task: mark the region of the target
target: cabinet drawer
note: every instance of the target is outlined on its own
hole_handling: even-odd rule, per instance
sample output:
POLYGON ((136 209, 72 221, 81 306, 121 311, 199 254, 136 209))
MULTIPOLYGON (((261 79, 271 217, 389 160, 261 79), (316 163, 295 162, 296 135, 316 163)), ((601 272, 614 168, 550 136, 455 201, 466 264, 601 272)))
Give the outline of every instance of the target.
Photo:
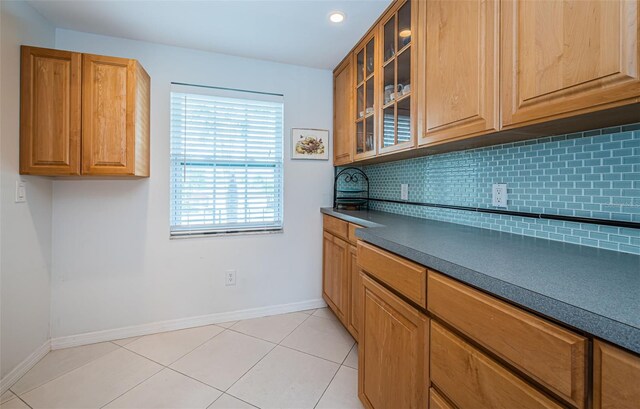
POLYGON ((392 254, 369 244, 359 241, 357 245, 358 252, 357 256, 360 267, 368 273, 382 281, 395 290, 420 306, 426 309, 426 269, 419 265, 392 254))
POLYGON ((348 239, 352 244, 356 245, 357 243, 357 238, 355 234, 355 230, 362 227, 362 226, 357 225, 349 222, 348 227, 348 239))
POLYGON ((560 408, 562 407, 491 359, 437 323, 432 320, 431 325, 431 380, 459 409, 509 409, 514 408, 525 409, 560 408))
POLYGON ((448 403, 434 388, 430 388, 429 395, 429 409, 456 409, 448 403))
POLYGON ((594 341, 594 376, 593 385, 594 392, 593 409, 637 409, 640 404, 640 357, 634 355, 615 347, 599 341, 594 341))
POLYGON ((437 273, 430 271, 428 275, 428 308, 431 313, 439 317, 500 357, 504 359, 569 402, 580 408, 585 407, 586 395, 586 363, 587 339, 549 322, 437 273))
POLYGON ((348 237, 348 223, 344 221, 331 216, 323 215, 323 229, 333 234, 342 238, 347 239, 348 237))

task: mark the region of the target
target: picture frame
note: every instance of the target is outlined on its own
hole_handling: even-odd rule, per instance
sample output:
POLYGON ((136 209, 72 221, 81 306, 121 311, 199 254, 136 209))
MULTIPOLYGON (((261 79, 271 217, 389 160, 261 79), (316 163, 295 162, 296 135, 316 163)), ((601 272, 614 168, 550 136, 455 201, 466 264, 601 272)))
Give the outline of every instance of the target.
POLYGON ((291 128, 291 158, 298 160, 329 160, 329 131, 323 129, 301 128, 291 128))

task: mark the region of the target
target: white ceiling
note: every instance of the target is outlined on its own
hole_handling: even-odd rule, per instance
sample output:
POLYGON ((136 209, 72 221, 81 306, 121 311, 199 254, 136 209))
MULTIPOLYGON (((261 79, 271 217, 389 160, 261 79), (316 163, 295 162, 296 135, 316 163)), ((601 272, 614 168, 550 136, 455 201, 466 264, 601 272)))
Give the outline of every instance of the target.
POLYGON ((312 67, 328 69, 334 68, 389 4, 390 0, 153 0, 123 1, 119 0, 26 0, 56 27, 111 36, 164 44, 312 67), (344 22, 337 25, 329 22, 328 14, 337 9, 347 15, 344 22))

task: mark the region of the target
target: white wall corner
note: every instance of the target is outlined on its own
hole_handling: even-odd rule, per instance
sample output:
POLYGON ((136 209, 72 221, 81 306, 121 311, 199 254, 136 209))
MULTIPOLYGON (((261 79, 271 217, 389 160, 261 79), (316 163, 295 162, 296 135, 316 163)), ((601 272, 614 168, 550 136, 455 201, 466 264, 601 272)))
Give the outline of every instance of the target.
POLYGON ((47 340, 37 349, 30 355, 15 367, 4 377, 0 381, 0 395, 4 394, 5 392, 32 368, 51 350, 51 341, 47 340))

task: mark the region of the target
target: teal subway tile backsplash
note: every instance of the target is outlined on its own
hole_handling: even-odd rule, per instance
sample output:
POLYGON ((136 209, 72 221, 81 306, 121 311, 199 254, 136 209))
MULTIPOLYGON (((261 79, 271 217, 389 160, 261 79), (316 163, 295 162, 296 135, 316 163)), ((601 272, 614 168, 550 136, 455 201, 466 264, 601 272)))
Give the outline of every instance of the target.
MULTIPOLYGON (((400 184, 409 184, 409 202, 415 202, 490 208, 492 183, 506 183, 508 187, 508 206, 506 210, 636 222, 640 223, 640 124, 631 124, 618 127, 544 138, 464 151, 436 155, 394 162, 364 166, 363 170, 370 180, 370 197, 380 199, 400 200, 400 184)), ((624 228, 448 209, 434 208, 408 204, 371 201, 370 209, 456 223, 631 253, 640 254, 640 229, 624 228)))

